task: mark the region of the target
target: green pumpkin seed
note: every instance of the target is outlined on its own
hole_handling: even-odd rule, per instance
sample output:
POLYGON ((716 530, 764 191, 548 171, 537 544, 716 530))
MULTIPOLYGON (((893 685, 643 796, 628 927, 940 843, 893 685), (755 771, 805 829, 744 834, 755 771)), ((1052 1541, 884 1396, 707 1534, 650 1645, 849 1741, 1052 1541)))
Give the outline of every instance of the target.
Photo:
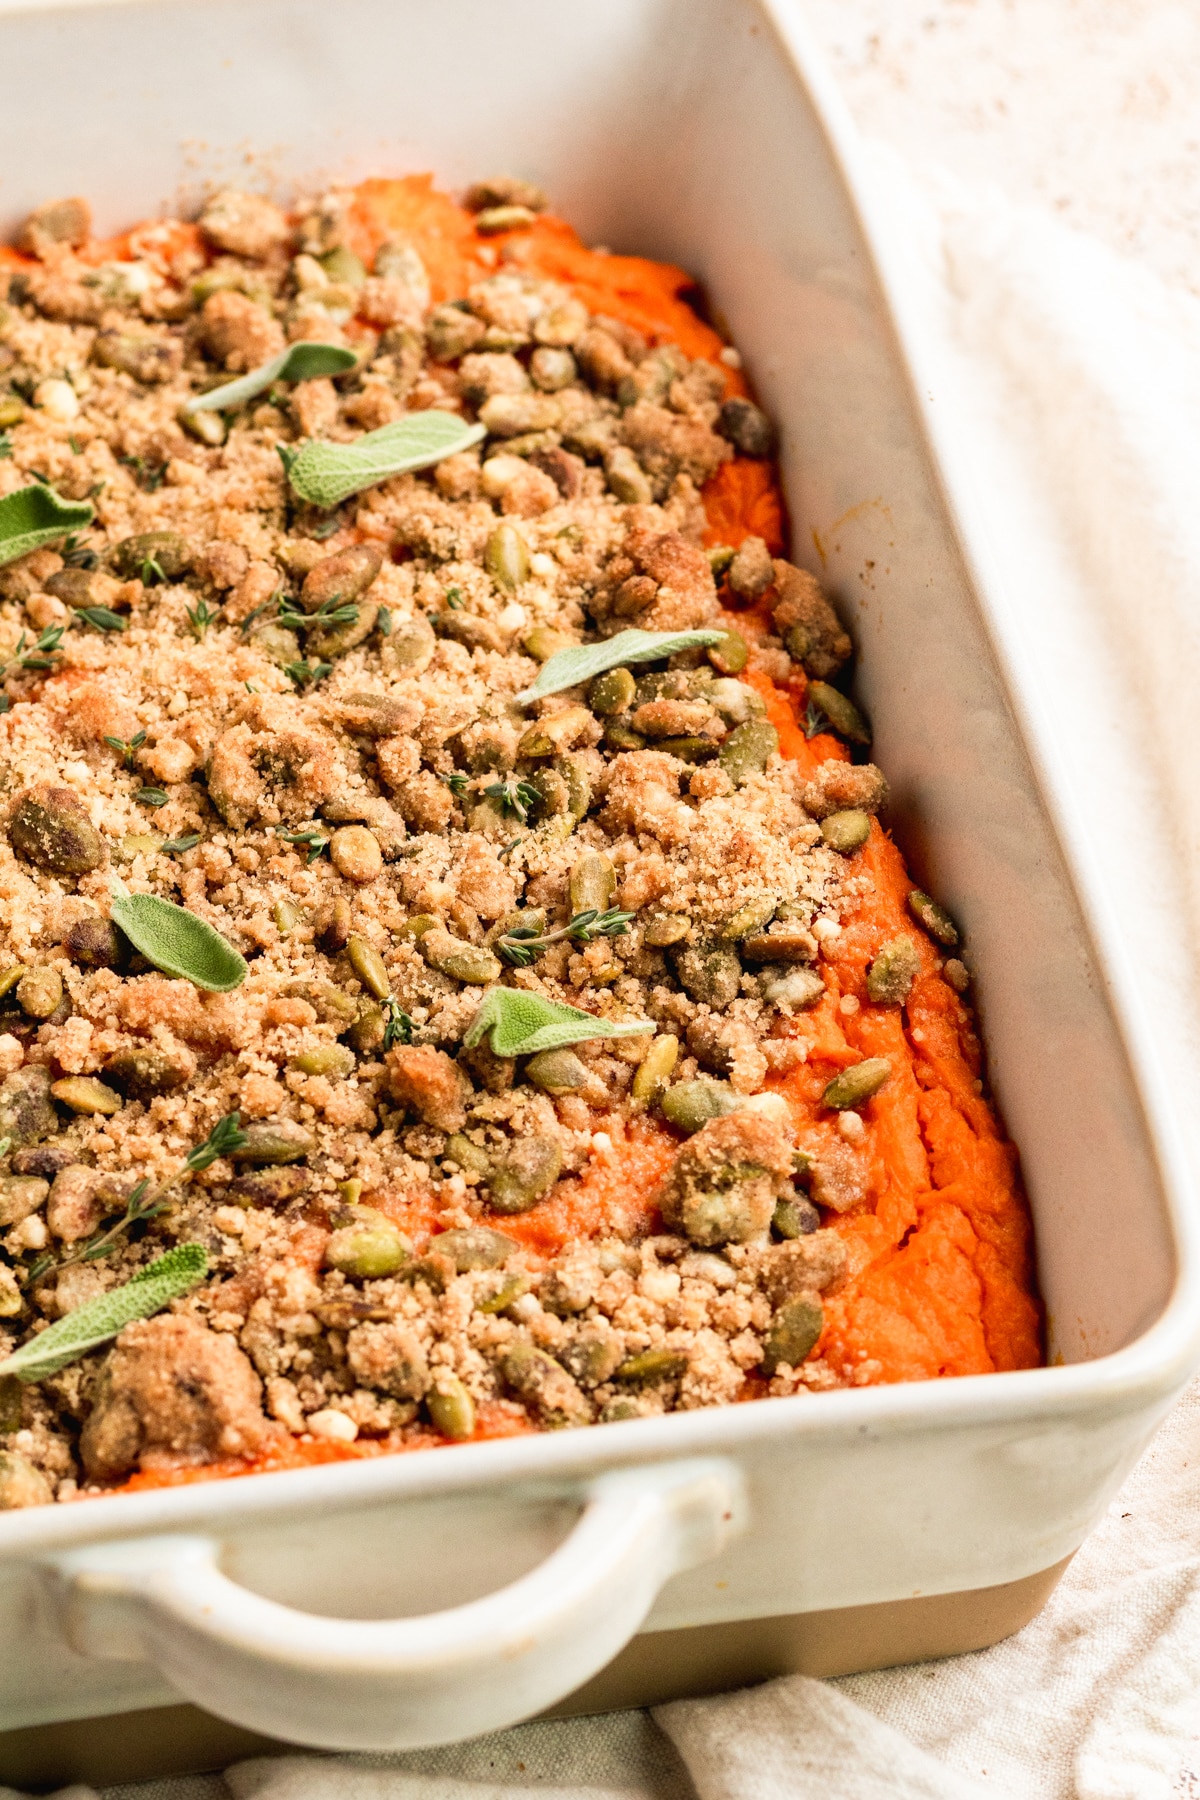
POLYGON ((334 1231, 329 1238, 323 1259, 326 1266, 358 1279, 376 1279, 395 1274, 411 1257, 411 1247, 395 1225, 383 1215, 368 1208, 354 1208, 357 1217, 353 1223, 334 1231))
POLYGON ((633 703, 637 682, 627 667, 618 667, 595 677, 588 690, 588 705, 597 716, 608 718, 626 712, 633 703))
POLYGON ((560 1174, 562 1165, 561 1148, 555 1139, 531 1135, 514 1143, 503 1160, 494 1166, 489 1177, 491 1204, 495 1211, 511 1215, 524 1213, 535 1205, 552 1189, 560 1174))
MULTIPOLYGON (((444 1153, 445 1157, 454 1162, 463 1170, 485 1177, 491 1169, 491 1159, 486 1151, 462 1133, 453 1133, 447 1140, 444 1153)), ((489 1263, 477 1266, 491 1266, 489 1263)))
POLYGON ((717 754, 717 745, 713 739, 694 735, 660 738, 654 747, 692 766, 711 761, 717 754))
POLYGON ((168 531, 151 531, 131 536, 120 541, 111 552, 110 561, 114 571, 124 579, 143 578, 153 563, 163 579, 173 581, 180 579, 192 565, 193 555, 190 546, 180 534, 168 531))
POLYGON ((776 728, 766 720, 755 719, 735 728, 720 746, 719 757, 721 766, 735 785, 740 785, 752 775, 763 771, 769 758, 777 752, 779 740, 776 728))
POLYGON ((289 1060, 289 1067, 309 1076, 331 1076, 343 1078, 351 1074, 356 1066, 356 1060, 352 1051, 344 1046, 336 1044, 322 1044, 300 1053, 289 1060))
POLYGON ((820 1227, 820 1215, 815 1206, 805 1198, 798 1196, 793 1199, 783 1199, 777 1202, 771 1226, 778 1236, 786 1240, 793 1240, 811 1233, 820 1227))
POLYGON ((57 970, 46 965, 29 970, 22 974, 16 985, 16 996, 18 1004, 29 1017, 47 1020, 56 1010, 63 1000, 63 982, 57 970))
POLYGON ((300 921, 301 915, 298 909, 287 899, 278 899, 272 909, 273 920, 281 936, 287 936, 300 921))
POLYGON ((691 921, 687 916, 679 914, 662 914, 649 921, 644 931, 644 941, 649 947, 664 948, 677 944, 686 938, 691 928, 691 921))
POLYGON ((9 836, 13 850, 28 861, 55 874, 80 875, 95 869, 105 860, 104 840, 90 822, 85 805, 72 790, 43 784, 29 791, 18 803, 10 821, 9 836))
POLYGON ((0 974, 0 998, 4 997, 14 989, 28 971, 23 965, 12 965, 0 974))
POLYGON ((661 1348, 645 1350, 624 1361, 616 1370, 613 1378, 632 1385, 645 1386, 661 1381, 676 1379, 686 1371, 688 1364, 687 1353, 661 1348))
POLYGON ((819 1339, 823 1324, 823 1309, 819 1299, 813 1294, 790 1301, 776 1311, 765 1340, 762 1367, 765 1374, 773 1375, 782 1363, 797 1367, 804 1361, 819 1339))
POLYGON ((79 1076, 65 1078, 52 1084, 50 1091, 54 1099, 74 1112, 86 1116, 112 1116, 119 1112, 124 1104, 121 1096, 113 1089, 94 1077, 79 1076))
MULTIPOLYGON (((471 1226, 437 1234, 430 1242, 429 1251, 448 1256, 452 1260, 458 1273, 495 1269, 502 1266, 519 1247, 515 1241, 504 1234, 483 1226, 471 1226)), ((449 1142, 458 1142, 457 1134, 449 1142)), ((462 1158, 456 1155, 455 1160, 462 1162, 462 1158)))
POLYGON ((606 747, 615 752, 633 751, 644 748, 647 742, 646 738, 636 731, 623 719, 609 719, 605 726, 603 741, 606 747))
POLYGON ((497 586, 507 592, 515 592, 529 577, 530 570, 529 553, 524 540, 513 526, 507 522, 498 525, 488 538, 484 555, 485 565, 497 586))
POLYGON ((466 1441, 474 1435, 476 1424, 476 1409, 470 1392, 460 1380, 453 1376, 439 1375, 435 1386, 426 1397, 426 1405, 431 1422, 442 1435, 453 1441, 466 1441))
POLYGON ((867 972, 866 987, 868 998, 873 1002, 885 1004, 902 1004, 908 999, 913 983, 920 971, 920 957, 915 946, 907 936, 900 936, 885 944, 873 960, 867 972))
POLYGON ((724 1117, 737 1110, 738 1101, 730 1088, 709 1080, 700 1079, 677 1083, 668 1089, 661 1102, 661 1111, 665 1119, 678 1129, 692 1135, 713 1119, 724 1117))
POLYGON ((382 1048, 387 1023, 382 1008, 372 1000, 361 1004, 346 1033, 350 1047, 360 1056, 372 1055, 382 1048))
POLYGON ((453 979, 467 984, 485 986, 499 980, 504 971, 504 965, 486 946, 469 944, 442 928, 436 927, 424 932, 419 941, 421 953, 429 966, 453 979))
POLYGON ((848 697, 828 683, 818 680, 810 680, 807 691, 810 701, 817 706, 837 734, 848 741, 866 746, 871 743, 871 729, 865 717, 848 697))
POLYGON ((390 996, 391 983, 381 955, 368 941, 358 936, 351 936, 347 945, 347 957, 354 972, 358 977, 366 991, 380 1001, 390 996))
POLYGON ((889 1078, 892 1071, 890 1060, 877 1057, 867 1059, 845 1069, 825 1087, 822 1103, 836 1110, 852 1109, 864 1103, 880 1090, 889 1078))
POLYGON ((0 396, 0 430, 7 430, 23 421, 26 414, 26 409, 23 403, 14 395, 0 396))
POLYGON ((907 896, 907 904, 914 917, 937 942, 948 948, 956 948, 960 940, 960 933, 951 916, 927 894, 920 890, 912 889, 907 896))
POLYGON ((436 638, 432 628, 424 614, 417 614, 402 625, 394 625, 388 640, 388 654, 398 667, 419 673, 428 665, 436 648, 436 638))
POLYGON ((616 888, 616 873, 611 860, 600 852, 588 851, 574 863, 570 877, 570 900, 573 915, 586 910, 594 910, 601 914, 609 910, 616 888))
POLYGON ((720 675, 735 676, 745 668, 749 652, 745 638, 738 631, 728 631, 718 645, 708 647, 707 658, 720 675))
POLYGON ((843 855, 851 854, 862 848, 870 838, 871 820, 867 813, 856 810, 847 810, 828 815, 820 822, 821 837, 830 848, 843 855))
POLYGON ((560 651, 571 647, 575 640, 565 633, 545 625, 540 625, 533 628, 522 641, 522 646, 529 656, 539 663, 546 662, 560 651))
POLYGON ((777 901, 772 895, 762 895, 748 902, 733 913, 722 928, 720 935, 722 939, 735 941, 740 940, 764 928, 776 913, 777 901))
POLYGON ((736 951, 726 945, 693 945, 676 953, 675 962, 678 978, 690 999, 723 1011, 737 996, 740 989, 741 965, 736 951))
POLYGON ((662 1034, 654 1039, 636 1071, 632 1085, 632 1097, 637 1102, 649 1107, 667 1087, 677 1062, 680 1047, 678 1038, 671 1034, 662 1034))
POLYGON ((542 1052, 530 1059, 526 1067, 526 1078, 544 1091, 553 1095, 575 1092, 587 1085, 590 1078, 588 1068, 573 1051, 564 1048, 542 1052))
POLYGON ((240 1147, 230 1152, 231 1160, 256 1165, 284 1165, 302 1160, 312 1153, 315 1143, 310 1134, 301 1127, 288 1121, 273 1122, 251 1122, 245 1127, 244 1141, 240 1147))
POLYGON ((476 1299, 475 1310, 490 1316, 501 1314, 529 1291, 531 1283, 525 1272, 516 1272, 503 1278, 491 1293, 476 1299))

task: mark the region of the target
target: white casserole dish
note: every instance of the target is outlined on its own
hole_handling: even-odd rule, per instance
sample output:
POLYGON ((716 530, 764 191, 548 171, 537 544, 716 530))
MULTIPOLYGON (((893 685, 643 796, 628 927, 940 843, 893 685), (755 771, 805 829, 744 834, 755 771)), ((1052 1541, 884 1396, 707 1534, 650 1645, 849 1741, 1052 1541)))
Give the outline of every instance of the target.
POLYGON ((1109 884, 1089 813, 1043 726, 1037 657, 989 590, 885 294, 856 184, 854 138, 785 0, 444 0, 434 9, 416 0, 133 0, 8 14, 0 20, 4 66, 36 75, 0 115, 3 231, 47 196, 87 192, 104 231, 154 212, 211 177, 268 185, 432 168, 445 186, 503 167, 542 181, 585 238, 677 261, 697 274, 729 323, 762 400, 780 422, 795 553, 829 581, 860 644, 860 685, 896 799, 890 820, 914 870, 965 924, 996 1094, 1022 1158, 1035 1216, 1052 1366, 1037 1371, 819 1395, 28 1511, 0 1517, 0 1780, 35 1780, 29 1727, 194 1702, 224 1720, 295 1743, 343 1748, 408 1747, 471 1736, 563 1702, 641 1632, 621 1682, 592 1688, 574 1704, 628 1703, 799 1665, 830 1671, 993 1641, 1031 1615, 1200 1357, 1200 1295, 1190 1161, 1168 1103, 1194 1069, 1171 996, 1154 966, 1135 984, 1123 949, 1138 897, 1109 884))

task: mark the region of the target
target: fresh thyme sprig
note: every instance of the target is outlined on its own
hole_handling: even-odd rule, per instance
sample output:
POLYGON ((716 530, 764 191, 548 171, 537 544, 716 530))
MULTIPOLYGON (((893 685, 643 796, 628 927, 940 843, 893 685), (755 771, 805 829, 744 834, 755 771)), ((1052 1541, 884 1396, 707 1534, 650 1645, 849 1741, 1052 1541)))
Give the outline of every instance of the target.
POLYGON ((350 603, 340 604, 340 596, 334 594, 317 609, 310 613, 296 608, 286 600, 281 603, 276 622, 289 629, 303 631, 340 624, 352 624, 358 620, 360 611, 358 606, 350 603))
POLYGON ((802 723, 802 727, 806 739, 810 739, 825 730, 827 726, 826 716, 811 698, 807 703, 802 723))
POLYGON ((328 847, 331 839, 315 828, 306 828, 296 832, 289 832, 276 827, 277 835, 284 841, 293 845, 307 847, 306 866, 312 865, 328 847))
POLYGON ((284 672, 293 682, 298 689, 302 690, 317 683, 332 672, 332 664, 321 660, 315 663, 305 660, 285 664, 284 672))
POLYGON ((190 833, 179 837, 166 840, 160 847, 164 853, 181 853, 193 848, 202 841, 200 833, 190 833))
POLYGON ((143 786, 132 796, 137 803, 157 809, 166 806, 169 802, 169 797, 163 789, 151 786, 143 786))
POLYGON ((117 736, 105 735, 103 741, 121 756, 126 769, 132 769, 134 752, 146 742, 147 734, 143 728, 130 740, 124 740, 117 736))
POLYGON ((497 802, 503 816, 515 816, 521 824, 526 823, 529 809, 537 803, 541 797, 537 789, 530 783, 510 775, 490 785, 483 790, 484 796, 497 802))
POLYGON ((414 1023, 410 1016, 400 1007, 399 1002, 389 994, 382 1003, 385 1019, 383 1046, 386 1051, 398 1044, 411 1044, 413 1040, 414 1023))
POLYGON ((123 633, 126 629, 126 622, 116 613, 109 608, 99 605, 78 608, 74 616, 101 633, 123 633))
POLYGON ((460 797, 466 792, 468 785, 468 777, 460 772, 453 772, 443 778, 450 790, 456 797, 460 797))
POLYGON ((20 635, 12 656, 0 665, 0 681, 17 670, 29 670, 46 671, 54 666, 49 659, 59 652, 66 627, 49 627, 42 632, 34 645, 26 651, 28 635, 24 630, 20 635))
POLYGON ((148 1178, 141 1179, 129 1195, 123 1216, 100 1236, 84 1240, 60 1257, 43 1256, 31 1265, 25 1276, 25 1286, 32 1286, 50 1273, 58 1273, 66 1267, 96 1261, 112 1253, 133 1226, 159 1217, 169 1206, 169 1192, 175 1185, 208 1168, 214 1161, 239 1149, 248 1141, 240 1126, 240 1113, 234 1112, 221 1118, 207 1139, 190 1151, 178 1169, 152 1191, 148 1178))
POLYGON ((209 627, 219 618, 219 613, 210 607, 205 599, 200 598, 194 608, 185 607, 185 612, 192 635, 198 643, 203 641, 209 627))
POLYGON ((494 946, 504 960, 517 967, 527 967, 551 944, 565 940, 586 944, 599 937, 614 937, 625 934, 634 915, 631 911, 612 909, 602 913, 593 908, 577 912, 566 925, 549 932, 539 932, 529 927, 516 927, 499 937, 494 946))

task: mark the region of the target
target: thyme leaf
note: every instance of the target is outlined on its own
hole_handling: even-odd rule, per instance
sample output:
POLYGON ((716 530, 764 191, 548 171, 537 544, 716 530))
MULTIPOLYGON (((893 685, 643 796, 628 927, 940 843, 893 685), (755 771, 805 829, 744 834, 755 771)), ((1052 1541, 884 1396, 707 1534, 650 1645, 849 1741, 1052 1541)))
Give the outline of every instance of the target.
POLYGON ((598 937, 615 937, 626 933, 635 913, 613 909, 602 913, 595 909, 586 909, 575 914, 567 924, 551 932, 538 932, 527 927, 517 927, 499 937, 495 946, 502 958, 513 966, 527 967, 550 945, 559 941, 568 940, 586 944, 598 937))

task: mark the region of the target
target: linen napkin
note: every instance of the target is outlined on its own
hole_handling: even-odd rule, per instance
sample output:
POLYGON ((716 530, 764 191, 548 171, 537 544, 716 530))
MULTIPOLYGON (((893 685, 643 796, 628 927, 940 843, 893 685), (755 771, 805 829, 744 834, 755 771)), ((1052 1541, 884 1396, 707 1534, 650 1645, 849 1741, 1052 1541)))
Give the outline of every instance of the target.
MULTIPOLYGON (((892 272, 956 467, 967 472, 975 520, 989 540, 1008 625, 1044 647, 1043 707, 1082 795, 1099 791, 1119 828, 1097 850, 1116 881, 1132 833, 1146 890, 1147 953, 1177 967, 1182 1007, 1195 1002, 1191 947, 1200 918, 1200 755, 1190 737, 1200 671, 1200 301, 1042 215, 928 174, 917 181, 893 152, 875 147, 867 156, 892 272), (1061 681, 1085 664, 1086 682, 1061 681)), ((120 1791, 145 1800, 463 1800, 885 1800, 1200 1800, 1200 1383, 1173 1412, 1040 1616, 1011 1640, 971 1656, 823 1683, 802 1677, 641 1713, 529 1725, 461 1746, 389 1757, 292 1756, 241 1763, 225 1774, 120 1791)))

